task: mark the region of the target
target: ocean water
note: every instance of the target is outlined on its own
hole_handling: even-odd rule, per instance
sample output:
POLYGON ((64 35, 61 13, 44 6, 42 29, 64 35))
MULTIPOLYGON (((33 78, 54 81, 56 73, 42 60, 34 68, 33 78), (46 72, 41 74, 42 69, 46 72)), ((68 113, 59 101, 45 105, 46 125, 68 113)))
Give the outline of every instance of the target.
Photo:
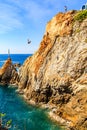
MULTIPOLYGON (((28 104, 22 97, 22 96, 17 94, 15 90, 16 90, 16 88, 12 88, 12 86, 1 86, 0 84, 0 113, 6 113, 6 115, 7 116, 3 117, 3 124, 7 123, 5 122, 11 119, 12 121, 11 126, 12 127, 8 129, 11 130, 61 130, 63 129, 59 127, 58 124, 55 123, 50 120, 47 115, 47 110, 41 109, 34 106, 28 104)), ((30 56, 29 54, 25 55, 21 54, 22 55, 12 55, 12 58, 14 62, 17 62, 22 64, 25 59, 29 56, 30 56)), ((5 55, 1 56, 3 57, 0 56, 0 61, 2 61, 3 61, 4 64, 4 61, 5 61, 7 56, 5 55)), ((1 62, 0 63, 3 63, 1 62)))
MULTIPOLYGON (((31 56, 33 54, 10 54, 10 58, 11 58, 13 63, 18 63, 23 64, 23 63, 27 57, 31 56)), ((7 59, 8 58, 8 54, 0 54, 0 68, 2 66, 7 59)))

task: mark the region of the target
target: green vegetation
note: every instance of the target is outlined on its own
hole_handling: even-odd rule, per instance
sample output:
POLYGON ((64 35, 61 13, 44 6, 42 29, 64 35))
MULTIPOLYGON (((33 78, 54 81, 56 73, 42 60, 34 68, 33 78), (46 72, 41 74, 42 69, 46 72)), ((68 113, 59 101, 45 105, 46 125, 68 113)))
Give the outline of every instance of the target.
POLYGON ((83 10, 81 11, 80 11, 77 13, 76 14, 74 17, 74 21, 78 21, 81 22, 85 19, 87 18, 87 10, 83 10))
POLYGON ((6 127, 9 128, 11 127, 12 121, 11 119, 6 122, 6 127))
POLYGON ((0 118, 4 117, 5 115, 6 117, 6 113, 0 113, 0 118))
POLYGON ((3 127, 9 129, 7 128, 11 128, 12 119, 11 121, 11 119, 6 122, 4 122, 3 117, 7 116, 6 115, 6 113, 0 113, 0 127, 3 127))
POLYGON ((75 33, 79 33, 80 31, 80 29, 76 29, 75 33))

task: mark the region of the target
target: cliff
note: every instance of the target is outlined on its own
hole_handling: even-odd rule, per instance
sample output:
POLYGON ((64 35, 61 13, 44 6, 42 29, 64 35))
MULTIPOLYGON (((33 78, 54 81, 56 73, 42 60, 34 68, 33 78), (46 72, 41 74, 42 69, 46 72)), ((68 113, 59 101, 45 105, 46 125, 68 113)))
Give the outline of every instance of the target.
POLYGON ((2 67, 1 69, 0 67, 0 84, 4 85, 13 84, 17 84, 19 77, 18 79, 18 74, 16 70, 16 69, 12 63, 12 60, 9 58, 8 58, 2 67))
POLYGON ((32 57, 27 58, 20 70, 19 75, 20 82, 19 83, 19 91, 23 93, 27 100, 31 102, 34 102, 39 105, 45 105, 51 110, 50 115, 58 121, 66 125, 72 130, 87 130, 87 18, 83 19, 82 21, 76 20, 74 19, 78 12, 74 11, 70 11, 66 13, 60 13, 53 17, 51 21, 48 22, 46 27, 46 31, 43 37, 39 48, 32 57))

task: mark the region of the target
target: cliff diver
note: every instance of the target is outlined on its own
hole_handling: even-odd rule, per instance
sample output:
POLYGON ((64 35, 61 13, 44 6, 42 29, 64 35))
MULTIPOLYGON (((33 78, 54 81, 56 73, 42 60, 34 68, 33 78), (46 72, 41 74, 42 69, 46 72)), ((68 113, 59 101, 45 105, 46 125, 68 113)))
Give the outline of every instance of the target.
POLYGON ((8 49, 8 58, 10 58, 10 49, 8 49))
POLYGON ((32 42, 28 39, 27 42, 29 44, 32 42))

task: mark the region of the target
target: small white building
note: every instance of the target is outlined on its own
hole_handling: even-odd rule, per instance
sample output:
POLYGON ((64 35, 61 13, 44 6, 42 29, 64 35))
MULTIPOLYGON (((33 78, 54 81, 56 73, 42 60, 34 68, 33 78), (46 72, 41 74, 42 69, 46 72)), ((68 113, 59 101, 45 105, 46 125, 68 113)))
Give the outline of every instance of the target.
POLYGON ((82 10, 87 10, 87 3, 82 6, 82 10))

